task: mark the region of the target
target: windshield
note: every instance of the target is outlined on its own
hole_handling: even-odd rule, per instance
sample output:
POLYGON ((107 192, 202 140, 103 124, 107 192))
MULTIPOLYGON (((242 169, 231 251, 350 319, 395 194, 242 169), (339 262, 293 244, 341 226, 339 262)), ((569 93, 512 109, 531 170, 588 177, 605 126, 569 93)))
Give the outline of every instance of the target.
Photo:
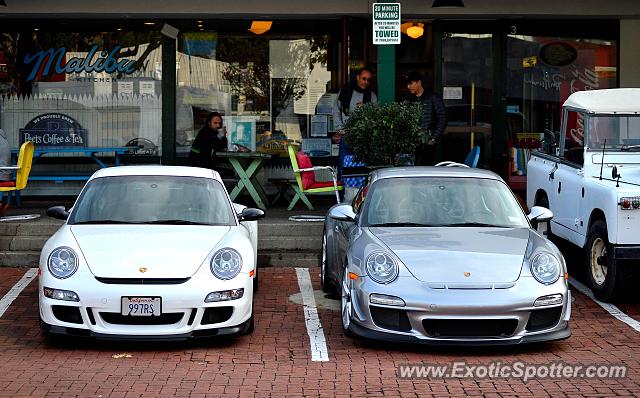
POLYGON ((529 227, 528 221, 513 194, 506 185, 497 180, 473 178, 435 177, 405 177, 401 178, 382 179, 374 183, 366 199, 362 219, 362 226, 456 226, 463 227, 468 226, 529 227))
POLYGON ((589 117, 588 124, 587 142, 589 149, 598 150, 602 150, 606 139, 606 149, 625 151, 626 150, 640 150, 640 115, 636 116, 630 115, 601 115, 589 117))
POLYGON ((234 225, 235 221, 223 186, 217 181, 206 178, 171 176, 118 176, 97 178, 89 182, 75 205, 68 224, 147 224, 206 225, 234 225))

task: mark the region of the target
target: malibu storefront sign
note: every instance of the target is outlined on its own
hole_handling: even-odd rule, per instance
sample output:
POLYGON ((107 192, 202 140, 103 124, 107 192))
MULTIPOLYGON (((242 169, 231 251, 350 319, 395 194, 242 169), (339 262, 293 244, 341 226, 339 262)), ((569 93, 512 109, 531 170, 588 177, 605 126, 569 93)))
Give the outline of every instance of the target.
POLYGON ((59 113, 48 113, 37 116, 26 124, 24 128, 19 129, 19 139, 21 144, 28 140, 38 146, 57 147, 87 147, 87 131, 74 119, 67 115, 59 113))
POLYGON ((32 54, 27 54, 24 59, 24 64, 27 65, 33 64, 33 68, 27 78, 27 81, 33 81, 41 70, 41 77, 47 77, 53 72, 60 74, 64 73, 68 74, 79 73, 99 73, 104 72, 109 74, 117 72, 119 73, 130 74, 134 72, 136 68, 136 60, 132 60, 124 58, 118 60, 118 57, 121 47, 117 46, 108 52, 104 49, 98 53, 98 45, 94 45, 84 58, 75 57, 71 58, 65 63, 67 50, 63 47, 56 49, 43 50, 32 54), (94 60, 97 53, 99 56, 94 60))

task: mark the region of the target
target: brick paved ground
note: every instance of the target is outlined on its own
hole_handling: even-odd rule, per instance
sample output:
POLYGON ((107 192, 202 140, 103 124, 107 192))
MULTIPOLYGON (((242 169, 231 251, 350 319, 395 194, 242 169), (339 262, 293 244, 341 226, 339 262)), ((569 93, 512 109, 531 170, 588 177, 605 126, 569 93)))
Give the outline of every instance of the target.
MULTIPOLYGON (((562 342, 502 348, 449 348, 394 344, 353 340, 343 336, 338 313, 324 308, 318 310, 327 340, 329 362, 312 362, 302 307, 289 301, 288 297, 299 291, 295 270, 291 268, 261 270, 261 289, 256 299, 256 329, 253 335, 231 340, 213 340, 182 343, 151 343, 145 344, 81 341, 53 346, 41 337, 38 327, 36 282, 31 283, 15 301, 0 320, 0 396, 100 397, 215 396, 389 396, 393 397, 454 396, 640 396, 640 334, 611 316, 585 296, 575 292, 572 321, 573 337, 562 342), (490 361, 544 363, 560 360, 570 363, 625 364, 631 369, 627 378, 603 380, 535 380, 525 383, 519 379, 464 379, 398 380, 395 367, 400 364, 426 362, 434 364, 448 364, 458 360, 487 365, 490 361), (115 359, 111 355, 124 353, 132 356, 115 359)), ((0 269, 0 288, 5 293, 24 270, 0 269)), ((310 269, 314 286, 318 288, 318 269, 310 269)), ((637 310, 639 304, 628 304, 637 310)))

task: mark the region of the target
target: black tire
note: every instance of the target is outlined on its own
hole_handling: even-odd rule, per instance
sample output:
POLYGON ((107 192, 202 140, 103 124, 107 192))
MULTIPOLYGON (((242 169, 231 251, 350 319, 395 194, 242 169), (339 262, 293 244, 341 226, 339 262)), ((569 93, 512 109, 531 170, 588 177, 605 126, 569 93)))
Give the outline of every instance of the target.
POLYGON ((258 290, 259 285, 258 276, 259 276, 258 269, 258 265, 256 264, 254 276, 253 281, 253 291, 255 294, 258 290))
POLYGON ((249 320, 245 323, 245 328, 243 332, 242 331, 242 335, 248 335, 253 333, 255 329, 255 325, 254 316, 253 313, 249 320))
POLYGON ((631 283, 631 270, 624 264, 617 261, 613 255, 613 246, 609 243, 608 238, 606 222, 603 220, 597 220, 590 226, 584 251, 584 262, 586 270, 586 276, 595 297, 599 300, 607 302, 615 300, 628 293, 631 283))
POLYGON ((323 237, 321 253, 319 260, 320 274, 320 284, 321 288, 324 293, 335 293, 335 289, 330 279, 329 272, 329 268, 331 265, 328 259, 329 259, 328 253, 329 253, 327 240, 326 235, 326 230, 323 230, 323 237))

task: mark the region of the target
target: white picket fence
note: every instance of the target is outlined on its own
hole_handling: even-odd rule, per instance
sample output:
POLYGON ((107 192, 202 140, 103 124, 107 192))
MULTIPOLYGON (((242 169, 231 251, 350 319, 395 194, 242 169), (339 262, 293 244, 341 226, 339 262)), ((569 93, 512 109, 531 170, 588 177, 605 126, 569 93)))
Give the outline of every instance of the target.
POLYGON ((6 133, 11 146, 15 149, 19 144, 19 129, 24 128, 27 123, 37 116, 48 113, 59 113, 64 114, 76 120, 87 132, 87 146, 94 147, 104 147, 123 146, 129 141, 136 138, 148 139, 161 148, 162 128, 162 97, 151 95, 61 95, 60 96, 38 94, 31 96, 0 96, 0 128, 4 129, 6 133))

